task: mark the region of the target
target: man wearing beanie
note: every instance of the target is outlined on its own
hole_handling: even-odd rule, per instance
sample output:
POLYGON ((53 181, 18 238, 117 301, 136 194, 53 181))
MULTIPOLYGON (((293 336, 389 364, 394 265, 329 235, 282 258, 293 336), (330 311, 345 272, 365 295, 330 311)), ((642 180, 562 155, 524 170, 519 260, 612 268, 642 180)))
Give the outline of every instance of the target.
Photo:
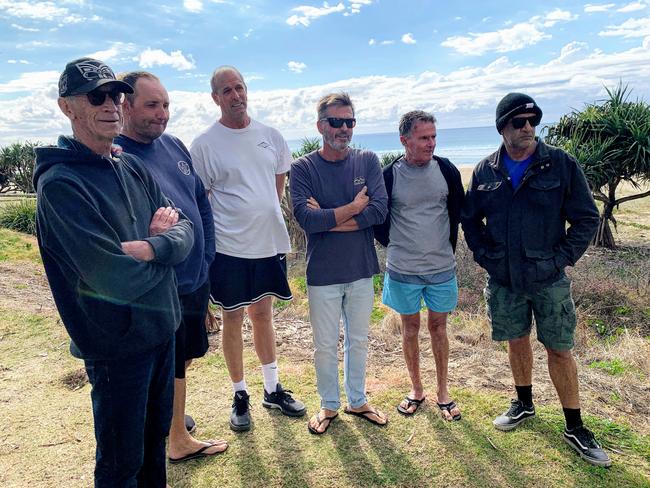
POLYGON ((533 358, 530 336, 533 316, 535 320, 537 337, 547 351, 549 373, 561 402, 566 422, 564 440, 588 462, 600 466, 611 466, 611 461, 582 422, 579 401, 577 369, 572 353, 576 323, 575 308, 565 267, 574 265, 585 251, 597 228, 598 212, 581 168, 568 153, 546 144, 535 137, 535 128, 541 121, 542 111, 533 98, 521 93, 509 93, 499 103, 496 110, 496 127, 503 141, 499 149, 479 163, 474 170, 461 216, 461 220, 466 240, 476 262, 488 272, 488 280, 485 293, 493 340, 508 341, 509 360, 517 394, 509 409, 493 421, 494 427, 505 432, 511 430, 536 413, 532 397, 532 376, 533 358))
POLYGON ((90 383, 96 443, 95 487, 141 487, 162 488, 166 486, 165 442, 172 415, 174 352, 174 333, 182 317, 173 267, 185 259, 192 248, 194 238, 191 223, 175 209, 163 195, 159 186, 137 158, 114 150, 112 144, 122 128, 122 104, 126 93, 134 93, 129 83, 117 80, 112 70, 102 62, 88 57, 69 62, 60 78, 58 105, 71 122, 73 136, 60 136, 57 146, 37 148, 34 182, 37 193, 37 235, 43 263, 56 305, 71 340, 71 351, 74 356, 83 359, 90 383))

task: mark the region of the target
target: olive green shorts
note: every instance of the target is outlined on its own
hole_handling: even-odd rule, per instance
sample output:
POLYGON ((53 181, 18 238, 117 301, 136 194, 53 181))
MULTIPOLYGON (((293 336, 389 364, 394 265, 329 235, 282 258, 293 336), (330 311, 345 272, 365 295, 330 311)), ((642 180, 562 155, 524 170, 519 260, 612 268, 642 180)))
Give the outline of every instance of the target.
POLYGON ((488 316, 491 322, 493 340, 502 341, 523 337, 530 334, 532 322, 534 316, 537 332, 537 338, 546 348, 556 350, 569 350, 573 348, 576 323, 576 316, 575 307, 571 294, 569 277, 564 276, 556 282, 535 293, 523 293, 515 292, 490 280, 484 291, 487 307, 488 316))

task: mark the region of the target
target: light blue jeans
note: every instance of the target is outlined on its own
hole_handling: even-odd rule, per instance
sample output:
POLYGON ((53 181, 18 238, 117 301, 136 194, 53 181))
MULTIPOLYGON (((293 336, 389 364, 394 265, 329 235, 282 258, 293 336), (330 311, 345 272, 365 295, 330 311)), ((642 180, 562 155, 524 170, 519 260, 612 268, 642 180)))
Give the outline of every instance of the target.
POLYGON ((348 404, 354 409, 366 404, 365 383, 369 321, 374 299, 373 281, 371 277, 349 283, 320 286, 308 286, 308 294, 310 313, 310 321, 313 329, 314 353, 318 392, 321 399, 321 407, 331 410, 337 410, 341 407, 338 375, 338 356, 337 352, 341 318, 343 319, 344 335, 344 383, 348 404))

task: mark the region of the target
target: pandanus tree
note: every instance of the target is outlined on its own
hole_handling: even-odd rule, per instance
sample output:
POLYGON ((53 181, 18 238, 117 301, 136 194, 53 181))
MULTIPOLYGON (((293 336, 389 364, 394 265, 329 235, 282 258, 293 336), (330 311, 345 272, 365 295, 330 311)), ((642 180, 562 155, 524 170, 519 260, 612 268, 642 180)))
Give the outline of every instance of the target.
POLYGON ((585 106, 583 110, 575 110, 569 114, 562 116, 558 123, 549 127, 545 139, 547 143, 560 147, 570 153, 581 165, 590 186, 594 199, 602 203, 599 227, 593 241, 594 245, 609 248, 615 248, 615 242, 610 223, 616 228, 617 222, 613 212, 623 203, 649 196, 650 192, 645 185, 650 181, 650 106, 643 100, 630 101, 628 87, 620 84, 612 89, 606 88, 608 98, 585 106), (620 196, 620 187, 623 182, 628 182, 636 193, 620 196))
POLYGON ((32 180, 35 161, 35 154, 34 149, 42 144, 38 142, 27 141, 14 143, 0 149, 0 192, 11 191, 17 191, 25 193, 33 193, 34 191, 32 180))

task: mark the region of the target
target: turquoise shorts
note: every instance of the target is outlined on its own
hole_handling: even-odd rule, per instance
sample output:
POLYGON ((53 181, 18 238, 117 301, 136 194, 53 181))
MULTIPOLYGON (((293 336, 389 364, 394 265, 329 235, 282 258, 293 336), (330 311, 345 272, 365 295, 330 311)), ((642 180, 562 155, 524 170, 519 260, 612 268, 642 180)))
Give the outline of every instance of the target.
POLYGON ((438 284, 417 284, 405 283, 394 280, 385 272, 382 302, 400 314, 408 315, 417 313, 421 310, 423 299, 427 308, 435 312, 445 313, 453 311, 456 307, 458 299, 458 289, 457 280, 455 276, 450 280, 446 282, 438 284))

